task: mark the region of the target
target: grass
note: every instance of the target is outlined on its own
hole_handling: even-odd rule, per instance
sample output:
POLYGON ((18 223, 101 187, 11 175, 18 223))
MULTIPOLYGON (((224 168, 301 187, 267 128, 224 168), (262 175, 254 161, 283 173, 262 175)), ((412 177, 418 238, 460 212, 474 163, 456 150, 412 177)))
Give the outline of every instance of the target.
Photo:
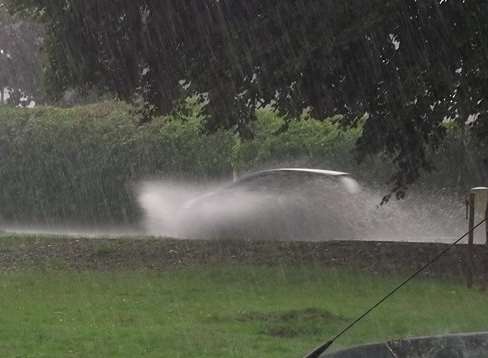
MULTIPOLYGON (((314 266, 274 267, 215 265, 180 268, 164 272, 145 271, 137 272, 80 272, 53 270, 4 272, 0 274, 0 357, 298 357, 335 333, 398 282, 397 276, 388 278, 341 271, 327 271, 314 266)), ((461 283, 425 279, 414 282, 367 318, 336 344, 335 348, 403 336, 437 334, 488 329, 488 294, 474 290, 466 290, 461 283)))

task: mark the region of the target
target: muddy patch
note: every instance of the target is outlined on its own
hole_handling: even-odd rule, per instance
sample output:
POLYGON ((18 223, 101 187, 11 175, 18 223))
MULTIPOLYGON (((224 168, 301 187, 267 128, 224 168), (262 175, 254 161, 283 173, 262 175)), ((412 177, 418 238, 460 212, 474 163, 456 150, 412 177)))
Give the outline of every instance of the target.
POLYGON ((299 336, 314 335, 318 335, 328 329, 338 327, 349 321, 347 318, 337 315, 326 310, 315 308, 308 308, 301 310, 291 310, 271 312, 241 312, 235 318, 238 322, 255 324, 258 328, 260 334, 276 337, 291 338, 299 336))

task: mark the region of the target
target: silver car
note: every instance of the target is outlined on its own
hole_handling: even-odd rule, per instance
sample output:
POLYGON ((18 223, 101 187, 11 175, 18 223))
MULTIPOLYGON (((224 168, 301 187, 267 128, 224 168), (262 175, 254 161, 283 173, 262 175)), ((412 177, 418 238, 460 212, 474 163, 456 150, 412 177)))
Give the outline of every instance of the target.
POLYGON ((352 204, 354 195, 359 191, 359 184, 347 173, 327 170, 298 168, 280 168, 255 172, 244 176, 233 182, 185 201, 176 214, 176 224, 177 236, 188 238, 221 238, 302 240, 351 239, 352 232, 347 214, 347 206, 352 204))

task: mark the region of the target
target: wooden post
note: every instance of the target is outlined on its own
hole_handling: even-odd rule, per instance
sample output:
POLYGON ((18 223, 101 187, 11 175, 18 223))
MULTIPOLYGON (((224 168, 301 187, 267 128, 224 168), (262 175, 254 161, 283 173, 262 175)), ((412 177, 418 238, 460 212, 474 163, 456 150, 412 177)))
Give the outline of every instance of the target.
POLYGON ((488 200, 485 207, 485 209, 484 218, 486 219, 485 226, 485 243, 488 247, 488 200))
POLYGON ((468 204, 469 209, 468 222, 468 227, 469 233, 468 237, 467 258, 467 287, 470 288, 473 286, 473 281, 474 261, 473 256, 474 236, 474 232, 473 227, 474 229, 475 209, 475 193, 471 192, 469 195, 468 204))
MULTIPOLYGON (((484 249, 486 250, 482 253, 481 262, 483 272, 482 273, 482 281, 481 286, 482 290, 486 290, 488 285, 488 250, 484 249)), ((486 245, 488 248, 488 220, 485 223, 485 235, 486 245)), ((488 201, 487 201, 484 214, 485 214, 485 219, 488 219, 488 207, 488 201)))

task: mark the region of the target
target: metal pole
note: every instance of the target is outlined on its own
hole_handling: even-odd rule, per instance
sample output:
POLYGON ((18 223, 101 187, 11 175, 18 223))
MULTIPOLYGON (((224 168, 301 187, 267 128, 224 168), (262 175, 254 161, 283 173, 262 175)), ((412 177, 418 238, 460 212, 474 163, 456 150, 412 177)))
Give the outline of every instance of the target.
POLYGON ((240 175, 239 174, 239 169, 235 167, 233 169, 233 182, 237 182, 237 179, 238 181, 240 175))

